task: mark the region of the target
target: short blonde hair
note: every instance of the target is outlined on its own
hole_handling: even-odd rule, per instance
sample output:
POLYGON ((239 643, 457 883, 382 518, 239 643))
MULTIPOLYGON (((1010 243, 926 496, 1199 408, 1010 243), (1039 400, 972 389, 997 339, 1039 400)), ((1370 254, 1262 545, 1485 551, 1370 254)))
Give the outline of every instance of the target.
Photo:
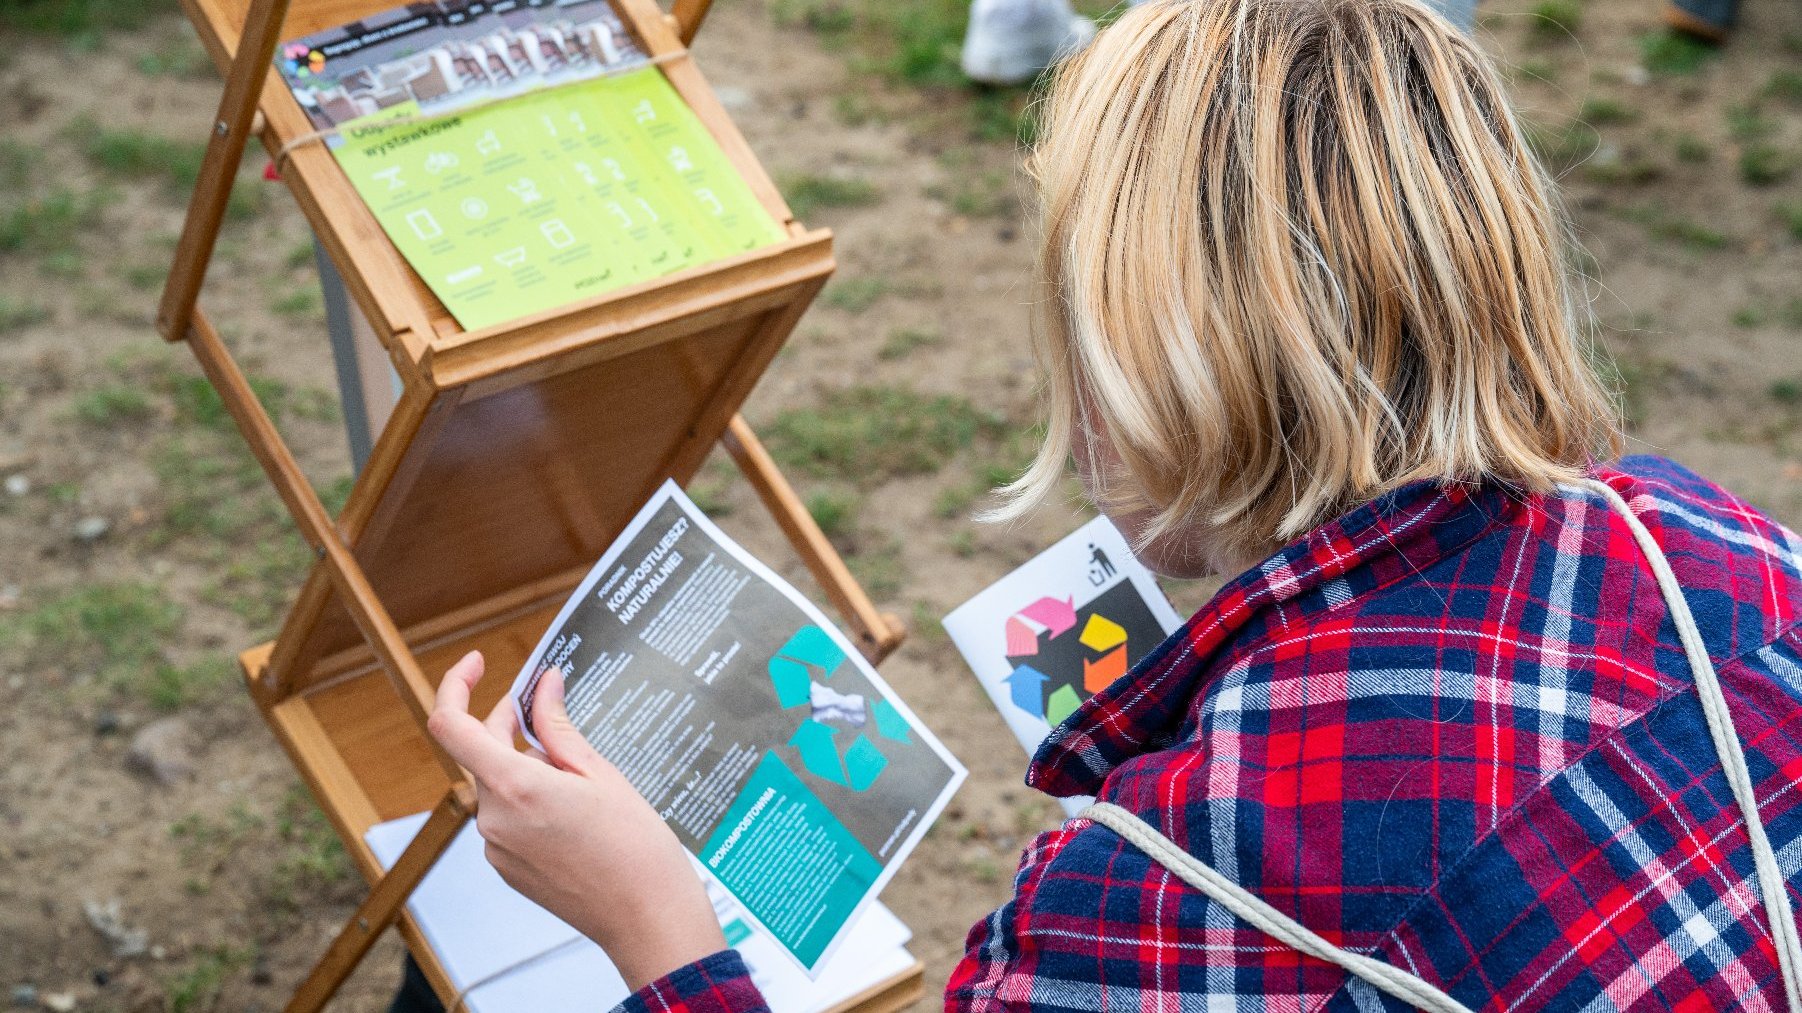
POLYGON ((1056 73, 1029 168, 1041 197, 1043 310, 1035 341, 1046 379, 1047 440, 997 515, 1017 515, 1058 487, 1082 425, 1102 430, 1122 461, 1103 489, 1104 500, 1152 514, 1147 539, 1197 522, 1210 526, 1223 552, 1248 560, 1390 489, 1420 478, 1449 483, 1495 480, 1539 492, 1620 451, 1615 401, 1593 373, 1566 263, 1567 235, 1550 180, 1532 155, 1486 56, 1443 19, 1412 0, 1160 0, 1131 10, 1056 73))

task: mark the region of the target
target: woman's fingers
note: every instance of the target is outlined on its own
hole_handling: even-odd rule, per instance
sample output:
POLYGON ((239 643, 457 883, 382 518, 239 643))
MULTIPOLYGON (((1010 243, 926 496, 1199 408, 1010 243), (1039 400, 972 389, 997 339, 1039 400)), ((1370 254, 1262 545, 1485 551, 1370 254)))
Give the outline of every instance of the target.
POLYGON ((469 709, 470 694, 485 672, 485 660, 479 651, 470 651, 449 669, 441 682, 435 703, 434 711, 450 708, 466 713, 469 709))
POLYGON ((510 741, 503 745, 469 711, 471 689, 482 677, 484 665, 480 652, 470 652, 449 670, 442 681, 428 723, 428 730, 452 758, 478 779, 484 779, 499 771, 504 763, 516 757, 510 741))
POLYGON ((549 760, 556 766, 579 773, 587 774, 595 770, 598 763, 604 763, 569 718, 564 704, 564 675, 560 669, 551 668, 541 680, 534 700, 533 717, 534 730, 549 760))
POLYGON ((510 746, 514 745, 514 737, 518 726, 517 713, 510 694, 502 697, 491 710, 484 722, 487 731, 499 741, 510 746))

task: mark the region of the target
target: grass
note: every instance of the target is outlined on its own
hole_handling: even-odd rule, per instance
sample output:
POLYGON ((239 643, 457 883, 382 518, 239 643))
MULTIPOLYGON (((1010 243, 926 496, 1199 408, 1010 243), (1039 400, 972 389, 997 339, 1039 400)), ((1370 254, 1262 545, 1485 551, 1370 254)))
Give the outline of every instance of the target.
POLYGON ((1621 185, 1638 186, 1655 181, 1663 175, 1663 167, 1635 149, 1618 150, 1610 146, 1597 151, 1594 157, 1583 163, 1582 168, 1583 175, 1592 182, 1604 185, 1621 185))
POLYGON ((824 36, 841 36, 855 28, 857 19, 851 5, 843 0, 774 0, 771 6, 771 13, 777 24, 787 27, 802 27, 824 36))
POLYGON ((169 836, 180 844, 184 859, 190 862, 218 857, 231 851, 246 841, 253 832, 263 827, 266 821, 241 800, 231 806, 224 818, 210 818, 200 812, 190 812, 169 825, 169 836))
POLYGON ((968 517, 974 505, 980 497, 987 494, 988 490, 979 483, 971 482, 962 482, 942 489, 934 500, 933 513, 942 520, 964 519, 968 517))
POLYGON ((958 172, 953 174, 953 182, 949 184, 936 184, 927 188, 927 195, 945 202, 955 213, 968 217, 994 217, 1013 216, 1017 207, 1010 174, 999 169, 985 172, 958 172))
POLYGON ((284 266, 290 270, 295 270, 316 265, 316 252, 312 240, 304 240, 290 247, 284 258, 284 266))
POLYGON ((1743 104, 1730 107, 1726 112, 1727 123, 1729 134, 1733 139, 1742 143, 1751 143, 1769 138, 1776 130, 1776 123, 1764 114, 1756 104, 1743 104))
MULTIPOLYGON (((247 379, 253 392, 273 420, 279 423, 288 415, 324 423, 335 423, 339 418, 335 399, 329 392, 308 388, 296 389, 279 380, 260 376, 252 376, 247 379)), ((172 376, 168 381, 180 420, 219 432, 234 432, 235 426, 216 389, 201 375, 172 376)))
POLYGON ((286 794, 276 814, 277 835, 283 843, 282 851, 264 886, 264 894, 271 905, 290 911, 296 910, 302 901, 316 899, 315 895, 332 887, 340 887, 350 883, 354 876, 354 870, 338 836, 305 788, 296 783, 286 794))
POLYGON ((774 455, 782 463, 810 475, 865 485, 883 478, 936 472, 945 462, 982 436, 995 437, 1002 431, 1002 421, 960 397, 923 395, 903 388, 864 386, 830 393, 821 407, 791 409, 778 415, 765 434, 774 455))
POLYGON ((785 177, 779 186, 795 217, 805 219, 821 208, 837 208, 869 206, 879 202, 882 197, 877 187, 864 179, 805 174, 785 177))
MULTIPOLYGON (((61 279, 77 279, 83 277, 86 271, 86 260, 81 251, 74 249, 65 249, 48 253, 39 261, 39 269, 42 274, 61 279)), ((95 300, 84 300, 83 312, 89 315, 103 315, 95 311, 101 308, 95 300)))
POLYGON ((1794 201, 1777 205, 1774 210, 1779 221, 1785 228, 1793 239, 1802 241, 1802 201, 1794 201))
POLYGON ((867 592, 878 601, 891 599, 900 593, 906 582, 907 571, 901 556, 901 547, 898 541, 890 539, 846 557, 846 564, 867 592))
POLYGON ((41 152, 36 148, 21 141, 9 137, 0 139, 0 187, 12 190, 24 187, 30 180, 31 176, 41 157, 41 152))
POLYGON ((1677 138, 1674 145, 1674 154, 1679 161, 1690 164, 1700 164, 1709 161, 1712 155, 1712 148, 1695 135, 1686 133, 1677 138))
POLYGON ((153 50, 140 53, 135 62, 136 69, 145 76, 187 78, 210 77, 214 66, 203 48, 191 39, 181 35, 153 50))
POLYGON ((857 92, 840 92, 833 99, 834 115, 843 126, 855 128, 874 122, 885 121, 884 113, 873 103, 868 95, 857 92))
MULTIPOLYGON (((284 530, 260 538, 223 556, 221 563, 224 569, 200 591, 201 601, 227 609, 238 616, 255 632, 270 631, 315 557, 304 541, 295 531, 284 530)), ((250 528, 265 522, 286 524, 271 509, 253 514, 238 522, 239 527, 250 528)), ((231 526, 234 521, 212 519, 213 523, 231 526)))
POLYGON ((1762 95, 1792 104, 1802 105, 1802 70, 1783 69, 1773 73, 1761 91, 1762 95))
POLYGON ((248 948, 216 947, 204 950, 184 969, 168 978, 165 984, 165 1004, 169 1013, 202 1013, 216 1008, 226 979, 233 972, 250 963, 254 955, 248 948))
MULTIPOLYGON (((107 129, 84 117, 73 122, 67 129, 86 159, 96 168, 117 179, 160 181, 170 195, 186 199, 198 180, 206 150, 205 142, 178 140, 135 129, 107 129)), ((230 192, 227 205, 227 219, 238 221, 255 217, 264 207, 264 190, 254 179, 240 178, 230 192)))
POLYGON ((180 8, 171 0, 7 0, 0 4, 0 27, 18 31, 55 36, 77 40, 113 30, 136 30, 158 16, 177 12, 180 8))
POLYGON ((741 475, 730 460, 716 454, 688 483, 685 491, 698 508, 710 517, 717 518, 727 516, 732 512, 732 504, 729 498, 731 488, 741 475))
POLYGON ((906 358, 916 351, 925 348, 939 347, 945 339, 938 331, 914 328, 901 328, 890 332, 877 352, 879 358, 886 361, 906 358))
POLYGON ((827 490, 810 495, 806 501, 806 508, 823 533, 830 539, 841 539, 849 535, 855 530, 857 513, 861 503, 856 495, 840 490, 827 490))
POLYGON ((1734 324, 1743 328, 1752 329, 1766 326, 1774 322, 1786 328, 1802 330, 1802 297, 1795 297, 1775 307, 1766 304, 1754 303, 1743 306, 1734 312, 1731 319, 1734 324))
POLYGON ((314 317, 322 314, 324 310, 322 295, 316 286, 301 286, 273 300, 270 305, 271 311, 281 316, 296 318, 314 317))
POLYGON ((1657 206, 1644 206, 1627 212, 1626 217, 1639 223, 1655 238, 1673 242, 1690 249, 1700 251, 1710 251, 1722 249, 1730 245, 1731 239, 1728 235, 1699 222, 1672 216, 1657 206))
POLYGON ((1620 124, 1630 122, 1637 118, 1637 112, 1620 100, 1609 97, 1597 96, 1586 100, 1577 112, 1577 118, 1593 126, 1620 124))
POLYGON ((0 254, 21 252, 49 254, 72 250, 79 233, 95 222, 107 199, 103 194, 80 193, 64 188, 0 211, 0 254))
POLYGON ((1000 439, 996 456, 977 467, 965 481, 943 488, 934 501, 934 514, 943 520, 968 520, 978 501, 1021 476, 1030 464, 1044 438, 1043 428, 1038 426, 1010 430, 1000 439))
POLYGON ((125 276, 129 285, 139 291, 149 291, 161 288, 167 279, 168 269, 167 263, 134 265, 126 269, 125 276))
POLYGON ((1714 48, 1683 33, 1667 30, 1645 34, 1638 38, 1642 62, 1648 72, 1655 76, 1670 77, 1694 75, 1718 55, 1714 48))
POLYGON ((958 557, 967 559, 972 557, 978 552, 974 534, 969 528, 958 528, 947 537, 948 548, 958 557))
POLYGON ((1557 126, 1528 121, 1525 129, 1528 143, 1547 165, 1555 169, 1565 169, 1580 163, 1596 152, 1600 139, 1594 127, 1577 118, 1557 126))
POLYGON ((883 278, 861 277, 847 278, 831 283, 826 289, 821 298, 825 304, 855 314, 864 312, 892 290, 891 284, 883 278))
POLYGON ((198 178, 206 147, 204 143, 178 140, 135 129, 104 129, 87 117, 72 122, 66 131, 77 143, 84 157, 98 169, 118 177, 138 179, 149 178, 162 179, 182 189, 191 188, 198 178))
POLYGON ((195 534, 226 542, 239 542, 264 526, 281 521, 283 516, 273 496, 262 489, 262 472, 246 448, 225 440, 209 441, 175 435, 151 450, 150 460, 164 497, 160 534, 164 539, 195 534))
POLYGON ((1575 35, 1582 22, 1582 7, 1576 0, 1541 0, 1531 9, 1532 28, 1535 35, 1543 37, 1569 37, 1575 35))
POLYGON ((1791 379, 1782 379, 1773 382, 1768 389, 1768 393, 1772 400, 1788 406, 1802 405, 1802 381, 1791 379))
POLYGON ((985 90, 974 93, 969 101, 968 120, 970 134, 973 140, 1024 146, 1032 144, 1038 133, 1038 107, 1036 103, 1037 88, 1028 90, 985 90))
POLYGON ((77 418, 85 424, 102 428, 129 421, 143 420, 152 414, 152 406, 149 398, 142 389, 126 384, 110 383, 76 397, 74 411, 77 418))
POLYGON ((913 0, 908 3, 880 3, 865 5, 866 21, 875 33, 887 39, 886 54, 878 59, 877 65, 891 79, 918 87, 960 87, 965 84, 958 60, 967 21, 968 5, 962 0, 913 0))
POLYGON ((1798 160, 1794 153, 1776 145, 1762 142, 1747 144, 1742 150, 1738 162, 1740 178, 1749 185, 1757 187, 1773 186, 1790 178, 1797 168, 1798 160))
POLYGON ((935 645, 947 642, 948 638, 937 610, 931 603, 917 599, 912 606, 908 623, 909 631, 919 642, 931 645, 935 645))
POLYGON ((226 656, 210 656, 185 666, 165 664, 156 666, 139 684, 143 697, 157 710, 171 712, 216 698, 218 691, 232 683, 236 670, 235 663, 226 656))
POLYGON ((181 627, 183 610, 158 587, 138 582, 95 583, 74 588, 21 615, 0 619, 0 644, 23 643, 34 658, 53 659, 62 666, 93 668, 108 682, 129 681, 163 662, 162 644, 181 627))
POLYGON ((0 294, 0 334, 23 329, 44 322, 52 316, 47 308, 37 304, 13 299, 0 294))
POLYGON ((1519 75, 1550 83, 1555 81, 1558 76, 1558 67, 1550 60, 1534 58, 1522 60, 1516 64, 1515 69, 1519 75))

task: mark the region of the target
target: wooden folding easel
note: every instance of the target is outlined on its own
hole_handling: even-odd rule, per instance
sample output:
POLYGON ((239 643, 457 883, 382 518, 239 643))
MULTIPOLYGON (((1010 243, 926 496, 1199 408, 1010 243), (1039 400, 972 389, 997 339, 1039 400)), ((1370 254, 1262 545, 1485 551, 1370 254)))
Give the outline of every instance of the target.
MULTIPOLYGON (((686 483, 716 443, 723 443, 872 660, 880 659, 900 643, 900 624, 875 610, 737 410, 834 267, 830 233, 799 225, 686 52, 711 0, 678 0, 667 17, 652 0, 612 0, 615 9, 718 142, 751 189, 789 235, 774 245, 501 325, 466 333, 413 273, 322 143, 297 146, 281 173, 400 377, 402 390, 340 516, 329 516, 197 300, 239 162, 252 133, 273 153, 313 128, 271 65, 277 42, 347 23, 392 6, 395 0, 183 0, 203 42, 227 77, 224 93, 157 319, 170 341, 186 341, 318 558, 275 640, 241 654, 245 678, 257 704, 371 885, 371 890, 293 997, 289 1011, 323 1008, 381 932, 395 923, 441 998, 450 1004, 456 991, 403 904, 473 812, 476 798, 466 776, 424 732, 435 675, 472 647, 482 649, 495 673, 517 668, 585 571, 666 476, 686 483), (430 808, 430 819, 388 873, 363 841, 370 825, 430 808)), ((922 990, 919 965, 847 1005, 879 1013, 910 1003, 922 990)), ((492 705, 509 680, 491 677, 477 706, 492 705)))

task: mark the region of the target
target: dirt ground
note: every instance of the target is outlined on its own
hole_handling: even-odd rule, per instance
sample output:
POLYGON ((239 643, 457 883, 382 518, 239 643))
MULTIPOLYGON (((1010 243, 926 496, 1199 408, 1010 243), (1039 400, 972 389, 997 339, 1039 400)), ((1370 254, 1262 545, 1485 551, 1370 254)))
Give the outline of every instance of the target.
MULTIPOLYGON (((93 1010, 276 1010, 351 909, 360 889, 340 849, 234 679, 232 655, 271 636, 308 559, 183 352, 156 340, 150 318, 219 85, 175 13, 93 14, 107 5, 74 3, 49 27, 0 7, 0 578, 0 943, 0 1000, 93 1010), (135 735, 172 717, 165 783, 128 756, 135 735)), ((979 93, 945 83, 947 28, 837 0, 726 0, 698 44, 700 61, 752 143, 810 221, 836 230, 841 272, 757 390, 746 412, 781 454, 795 455, 796 412, 858 412, 846 390, 875 391, 877 428, 930 416, 966 418, 941 465, 795 469, 794 478, 883 605, 907 618, 913 635, 883 670, 972 772, 968 784, 883 898, 913 929, 933 1005, 971 924, 1005 898, 1020 845, 1058 812, 1020 784, 1025 761, 934 620, 1076 523, 1074 507, 1004 530, 968 522, 970 500, 1029 450, 1034 407, 1027 341, 1031 228, 1021 215, 1012 126, 1024 95, 979 93)), ((1752 0, 1734 43, 1715 58, 1655 43, 1652 0, 1507 0, 1486 7, 1482 38, 1507 64, 1522 109, 1561 174, 1591 269, 1600 344, 1625 396, 1636 450, 1666 453, 1718 479, 1794 526, 1802 514, 1802 7, 1752 0)), ((319 488, 336 499, 350 474, 306 226, 279 185, 260 181, 261 153, 249 159, 205 297, 319 488)), ((804 585, 805 577, 730 466, 714 461, 696 487, 727 528, 804 585)), ((388 937, 332 1008, 382 1010, 397 978, 400 946, 388 937)), ((1172 587, 1179 608, 1197 607, 1208 586, 1172 587)))

